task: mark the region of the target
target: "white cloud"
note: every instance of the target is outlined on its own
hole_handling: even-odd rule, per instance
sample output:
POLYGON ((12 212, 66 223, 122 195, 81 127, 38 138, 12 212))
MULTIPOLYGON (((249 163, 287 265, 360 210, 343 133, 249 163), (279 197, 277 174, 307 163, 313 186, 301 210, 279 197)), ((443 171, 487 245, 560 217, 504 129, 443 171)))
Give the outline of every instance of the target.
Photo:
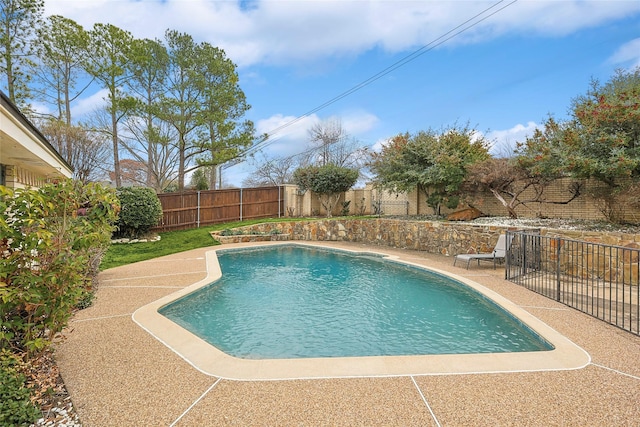
POLYGON ((357 138, 357 135, 367 132, 374 128, 379 123, 379 119, 376 115, 363 111, 356 111, 352 112, 346 113, 339 118, 345 130, 348 134, 357 138))
POLYGON ((54 114, 54 113, 51 108, 50 104, 46 104, 46 103, 36 101, 32 101, 30 106, 37 115, 44 116, 50 116, 54 114))
POLYGON ((384 138, 376 141, 371 147, 371 151, 378 153, 382 152, 383 147, 388 145, 391 141, 391 138, 384 138))
POLYGON ((615 53, 611 57, 609 61, 614 64, 623 64, 630 69, 632 69, 636 67, 640 67, 640 38, 637 38, 630 41, 619 47, 615 53))
POLYGON ((77 118, 85 116, 92 113, 97 110, 106 105, 106 101, 108 94, 107 89, 101 89, 90 96, 80 99, 72 105, 71 111, 73 116, 77 118))
POLYGON ((307 130, 320 120, 317 115, 311 115, 303 117, 287 116, 281 114, 277 114, 268 118, 259 120, 255 123, 258 134, 267 133, 275 138, 302 139, 307 139, 307 130))
MULTIPOLYGON (((329 57, 357 55, 378 46, 392 52, 415 48, 430 43, 496 2, 350 1, 255 1, 250 9, 243 9, 239 2, 226 1, 190 0, 141 1, 131 0, 46 0, 46 14, 59 14, 75 20, 87 29, 97 22, 110 23, 132 32, 136 37, 162 38, 166 29, 173 29, 191 34, 198 41, 207 41, 224 49, 229 57, 240 66, 262 63, 277 64, 295 64, 329 57)), ((640 12, 640 2, 632 1, 531 1, 519 2, 509 6, 454 39, 454 43, 472 43, 497 37, 506 33, 533 34, 555 36, 562 35, 640 12)), ((501 4, 487 12, 497 11, 501 4)))
POLYGON ((487 25, 503 31, 520 32, 527 35, 533 32, 540 35, 557 36, 566 35, 585 28, 590 28, 617 19, 625 18, 640 12, 640 3, 632 1, 601 1, 597 0, 587 1, 572 0, 568 1, 529 1, 519 2, 492 17, 487 25))
POLYGON ((281 114, 277 114, 265 119, 259 120, 255 123, 257 134, 269 133, 270 139, 264 144, 262 150, 268 150, 270 157, 283 157, 299 153, 307 148, 308 138, 308 130, 316 123, 320 120, 316 115, 312 115, 304 117, 286 116, 281 114))
POLYGON ((350 136, 358 139, 359 135, 371 130, 379 121, 378 117, 365 111, 355 111, 339 116, 334 116, 324 119, 315 114, 302 117, 286 116, 281 114, 277 114, 265 119, 259 120, 255 123, 257 134, 269 133, 271 139, 265 145, 268 149, 270 157, 280 157, 300 153, 309 147, 309 136, 308 131, 319 122, 336 119, 340 121, 345 132, 350 136))
POLYGON ((518 124, 509 129, 503 130, 491 131, 485 135, 486 139, 492 142, 492 145, 490 151, 493 156, 502 157, 507 157, 513 154, 516 147, 516 143, 525 141, 528 136, 531 136, 536 129, 541 128, 541 125, 536 124, 535 122, 529 121, 526 125, 518 124))

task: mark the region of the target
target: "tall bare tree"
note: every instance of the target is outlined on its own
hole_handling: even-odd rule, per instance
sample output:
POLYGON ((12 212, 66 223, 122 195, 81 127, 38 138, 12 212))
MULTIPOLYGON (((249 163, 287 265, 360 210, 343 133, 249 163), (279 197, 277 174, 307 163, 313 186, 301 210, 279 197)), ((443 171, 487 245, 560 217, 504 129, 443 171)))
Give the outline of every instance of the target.
POLYGON ((121 184, 119 149, 119 137, 118 132, 119 124, 133 106, 132 98, 124 92, 125 83, 130 77, 127 66, 130 60, 131 48, 134 40, 131 33, 109 24, 103 24, 97 23, 90 32, 89 52, 85 66, 88 72, 98 81, 107 92, 107 108, 110 118, 109 128, 102 129, 110 134, 113 150, 114 177, 116 186, 120 188, 121 184))
POLYGON ((200 124, 198 115, 201 107, 200 102, 202 98, 202 85, 197 81, 200 77, 197 72, 197 46, 192 37, 187 34, 170 30, 165 33, 166 44, 169 60, 168 69, 163 92, 158 101, 158 117, 172 127, 175 134, 175 139, 174 143, 178 153, 178 190, 183 190, 185 186, 185 176, 194 157, 203 152, 202 144, 198 139, 197 130, 200 124))
POLYGON ((74 169, 74 177, 84 183, 100 180, 107 176, 107 172, 104 166, 110 161, 110 150, 108 141, 103 134, 92 132, 80 126, 68 125, 64 122, 59 120, 44 120, 38 123, 38 127, 48 140, 74 169))
POLYGON ((332 163, 330 156, 332 146, 342 141, 347 138, 347 134, 339 119, 332 118, 325 121, 319 122, 312 126, 308 131, 309 139, 315 149, 311 151, 311 155, 319 157, 318 163, 322 166, 332 163))
POLYGON ((44 9, 44 0, 0 0, 0 70, 4 75, 4 87, 10 100, 21 108, 25 108, 30 94, 29 80, 30 76, 27 71, 32 53, 31 45, 36 29, 41 25, 41 19, 44 9))
POLYGON ((169 57, 166 49, 161 41, 144 39, 134 40, 129 67, 131 77, 127 86, 135 99, 135 107, 124 123, 125 132, 121 134, 121 141, 124 148, 136 161, 144 163, 147 169, 145 174, 146 180, 145 185, 154 189, 158 192, 162 192, 169 183, 175 179, 177 173, 178 155, 177 147, 172 143, 176 138, 175 130, 167 123, 158 118, 158 101, 162 96, 169 64, 169 57))
MULTIPOLYGON (((239 156, 242 151, 252 144, 254 137, 254 126, 252 122, 242 118, 251 107, 246 101, 245 95, 238 84, 239 80, 235 64, 227 58, 224 51, 207 43, 201 43, 198 47, 198 67, 201 78, 200 83, 202 87, 202 107, 199 113, 199 120, 202 124, 201 130, 202 134, 201 139, 205 150, 197 161, 199 165, 210 167, 211 171, 215 171, 217 166, 239 156)), ((215 173, 210 173, 209 188, 214 189, 216 182, 215 173)))
POLYGON ((47 18, 42 27, 37 29, 37 37, 34 46, 38 62, 32 68, 35 79, 39 84, 33 89, 37 98, 47 103, 55 106, 56 114, 53 118, 65 122, 68 127, 72 124, 71 103, 82 95, 92 82, 89 78, 82 81, 87 75, 84 64, 84 60, 87 54, 89 38, 88 34, 81 25, 70 19, 55 15, 47 18))
POLYGON ((273 186, 293 183, 293 173, 301 165, 296 155, 283 158, 265 159, 256 170, 253 171, 243 182, 243 186, 248 187, 273 186))

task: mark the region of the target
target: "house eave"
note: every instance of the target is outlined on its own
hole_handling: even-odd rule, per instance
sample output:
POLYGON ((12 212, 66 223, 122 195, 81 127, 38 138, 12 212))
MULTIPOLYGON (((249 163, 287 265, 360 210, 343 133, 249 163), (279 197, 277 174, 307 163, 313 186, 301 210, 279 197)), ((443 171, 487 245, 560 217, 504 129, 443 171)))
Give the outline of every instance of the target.
POLYGON ((70 178, 73 174, 73 169, 61 156, 42 134, 19 110, 4 93, 0 92, 0 163, 20 168, 29 171, 47 179, 60 178, 70 178))

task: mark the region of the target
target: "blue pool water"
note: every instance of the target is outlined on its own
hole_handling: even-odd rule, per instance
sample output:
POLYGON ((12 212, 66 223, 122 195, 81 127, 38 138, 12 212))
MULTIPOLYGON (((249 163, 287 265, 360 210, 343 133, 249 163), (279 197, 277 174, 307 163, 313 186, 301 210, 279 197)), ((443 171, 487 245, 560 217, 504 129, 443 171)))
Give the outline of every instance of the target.
POLYGON ((503 352, 546 351, 552 347, 511 315, 471 288, 446 276, 373 256, 292 245, 252 249, 217 251, 223 278, 160 309, 160 313, 226 353, 237 357, 253 359, 360 356, 447 354, 503 352))

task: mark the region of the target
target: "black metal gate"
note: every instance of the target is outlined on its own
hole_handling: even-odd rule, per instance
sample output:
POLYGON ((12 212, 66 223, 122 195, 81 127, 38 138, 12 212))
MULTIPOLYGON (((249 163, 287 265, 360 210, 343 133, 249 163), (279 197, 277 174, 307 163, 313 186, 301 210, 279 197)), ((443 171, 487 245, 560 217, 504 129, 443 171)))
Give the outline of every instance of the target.
POLYGON ((556 237, 544 236, 535 231, 507 231, 507 239, 511 239, 511 244, 507 253, 505 275, 506 279, 637 335, 640 335, 640 249, 633 247, 622 247, 556 237))

